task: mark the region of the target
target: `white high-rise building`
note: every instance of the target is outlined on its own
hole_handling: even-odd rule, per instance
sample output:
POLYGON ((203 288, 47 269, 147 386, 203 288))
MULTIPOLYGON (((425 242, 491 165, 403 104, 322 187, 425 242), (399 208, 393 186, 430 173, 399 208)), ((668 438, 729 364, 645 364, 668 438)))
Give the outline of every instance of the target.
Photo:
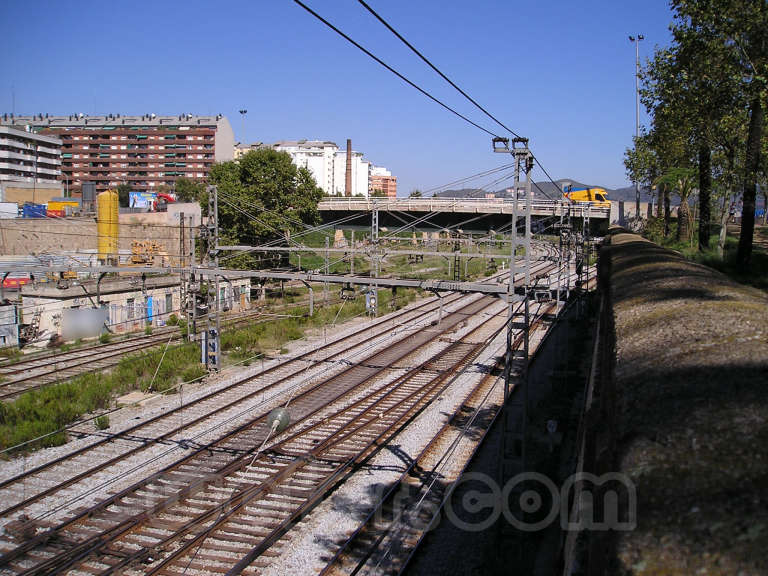
MULTIPOLYGON (((369 193, 369 187, 370 169, 371 163, 363 159, 363 154, 358 152, 353 151, 351 167, 352 175, 352 188, 351 195, 354 196, 360 195, 368 197, 369 193)), ((340 150, 335 153, 334 158, 334 189, 329 193, 345 195, 346 177, 346 164, 347 154, 345 150, 340 150)))
MULTIPOLYGON (((345 194, 346 170, 346 151, 340 150, 336 143, 328 141, 316 141, 301 140, 297 141, 280 141, 272 145, 275 150, 287 152, 297 166, 309 168, 317 183, 327 195, 345 194)), ((362 195, 367 197, 369 192, 370 162, 364 160, 361 152, 352 152, 352 188, 351 195, 362 195)))
POLYGON ((272 145, 275 150, 287 152, 298 167, 308 168, 313 175, 318 185, 323 189, 326 194, 331 194, 334 186, 334 160, 335 154, 338 150, 338 146, 334 143, 329 141, 314 141, 301 140, 297 141, 280 141, 272 145))

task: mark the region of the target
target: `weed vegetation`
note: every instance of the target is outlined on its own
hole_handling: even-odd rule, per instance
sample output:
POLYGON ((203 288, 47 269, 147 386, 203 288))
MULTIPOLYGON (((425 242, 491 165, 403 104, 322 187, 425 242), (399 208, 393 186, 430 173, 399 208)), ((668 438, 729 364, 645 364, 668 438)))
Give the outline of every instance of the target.
MULTIPOLYGON (((197 344, 185 343, 169 347, 158 369, 163 353, 162 348, 126 356, 108 372, 83 374, 69 381, 25 393, 12 402, 0 402, 0 449, 4 449, 38 438, 35 442, 25 445, 19 452, 60 445, 67 441, 66 433, 56 431, 89 413, 113 407, 115 397, 134 390, 150 391, 155 392, 174 392, 178 383, 191 381, 206 375, 206 369, 200 362, 200 350, 197 344)), ((242 361, 275 351, 286 352, 285 343, 302 337, 309 330, 340 323, 351 318, 365 314, 365 296, 359 293, 354 300, 316 309, 314 316, 308 317, 308 307, 298 307, 290 311, 290 316, 259 324, 253 324, 224 332, 222 338, 223 363, 242 361)), ((382 314, 389 310, 392 296, 390 290, 379 290, 379 310, 382 314)), ((405 305, 416 297, 416 290, 402 290, 397 293, 397 307, 405 305)), ((109 425, 108 416, 106 421, 97 419, 96 426, 109 425)), ((187 325, 183 319, 176 319, 184 331, 187 325)))
MULTIPOLYGON (((14 402, 0 402, 0 450, 45 435, 50 435, 24 447, 27 450, 44 447, 61 445, 66 442, 66 434, 57 430, 92 412, 109 408, 115 396, 139 389, 146 391, 161 359, 163 349, 125 356, 110 372, 82 374, 68 381, 28 392, 19 396, 14 402)), ((206 372, 199 364, 199 348, 192 343, 168 349, 153 385, 155 391, 168 390, 189 376, 199 377, 206 372)))
POLYGON ((713 225, 713 229, 709 249, 702 252, 697 249, 698 241, 698 225, 694 225, 694 232, 690 241, 676 241, 677 224, 674 220, 670 224, 670 231, 666 238, 663 234, 663 220, 653 218, 648 224, 643 233, 645 237, 660 245, 678 252, 687 259, 714 268, 737 282, 756 287, 763 290, 768 290, 768 248, 768 227, 755 226, 755 242, 753 249, 750 270, 746 272, 740 271, 736 262, 736 256, 738 244, 738 237, 730 234, 726 236, 726 241, 722 256, 718 251, 719 226, 713 225))

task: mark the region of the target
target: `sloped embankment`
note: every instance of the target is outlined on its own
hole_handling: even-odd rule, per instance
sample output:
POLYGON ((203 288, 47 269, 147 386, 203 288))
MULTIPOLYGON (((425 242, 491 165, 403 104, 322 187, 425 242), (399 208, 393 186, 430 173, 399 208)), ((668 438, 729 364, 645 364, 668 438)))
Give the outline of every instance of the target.
POLYGON ((637 529, 616 536, 613 573, 644 575, 657 574, 768 574, 768 547, 768 294, 735 283, 712 269, 691 262, 636 235, 614 230, 610 233, 601 252, 601 277, 608 292, 609 312, 614 327, 615 361, 612 371, 615 394, 613 464, 630 477, 637 487, 637 529))

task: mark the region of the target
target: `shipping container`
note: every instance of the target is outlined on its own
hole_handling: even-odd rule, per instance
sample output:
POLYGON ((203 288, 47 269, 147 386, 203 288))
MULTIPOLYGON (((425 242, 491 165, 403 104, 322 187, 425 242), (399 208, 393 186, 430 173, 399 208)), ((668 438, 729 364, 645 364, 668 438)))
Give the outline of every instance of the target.
POLYGON ((19 214, 18 205, 16 202, 0 202, 0 219, 6 219, 17 218, 19 214))
POLYGON ((62 213, 62 217, 68 208, 70 213, 80 208, 80 202, 70 199, 58 199, 54 198, 48 202, 47 206, 49 211, 58 211, 62 213))
POLYGON ((23 207, 23 218, 46 218, 46 206, 42 204, 25 203, 23 207))

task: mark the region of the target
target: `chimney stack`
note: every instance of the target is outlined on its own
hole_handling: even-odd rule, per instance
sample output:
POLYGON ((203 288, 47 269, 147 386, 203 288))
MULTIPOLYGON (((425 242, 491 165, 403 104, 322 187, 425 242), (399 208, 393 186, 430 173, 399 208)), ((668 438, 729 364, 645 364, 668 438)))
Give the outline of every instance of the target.
POLYGON ((347 139, 346 164, 345 192, 345 196, 349 197, 352 196, 352 150, 351 139, 347 139))

